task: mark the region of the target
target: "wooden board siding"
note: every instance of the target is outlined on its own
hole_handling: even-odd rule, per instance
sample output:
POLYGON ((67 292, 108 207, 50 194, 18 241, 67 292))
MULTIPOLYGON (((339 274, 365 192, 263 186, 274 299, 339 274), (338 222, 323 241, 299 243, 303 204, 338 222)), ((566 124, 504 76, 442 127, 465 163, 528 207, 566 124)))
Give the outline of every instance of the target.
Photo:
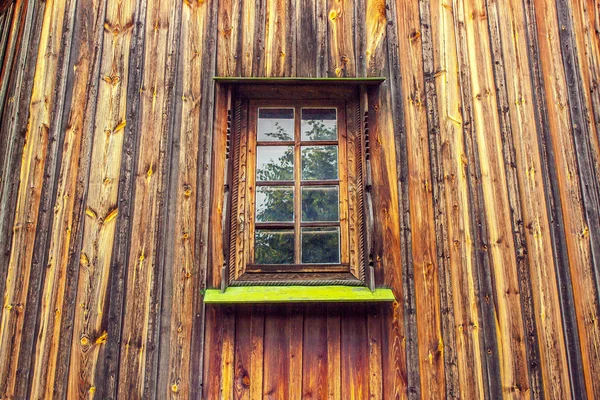
POLYGON ((594 1, 536 0, 184 0, 177 2, 162 0, 18 0, 0 13, 0 288, 0 398, 386 399, 407 398, 599 398, 600 296, 600 124, 598 10, 594 1), (398 301, 388 304, 203 305, 204 288, 221 286, 222 252, 219 243, 222 193, 211 190, 223 186, 220 154, 227 145, 227 84, 214 84, 213 77, 387 78, 376 90, 356 87, 366 108, 346 107, 352 119, 368 123, 375 219, 374 269, 377 285, 391 288, 398 301))

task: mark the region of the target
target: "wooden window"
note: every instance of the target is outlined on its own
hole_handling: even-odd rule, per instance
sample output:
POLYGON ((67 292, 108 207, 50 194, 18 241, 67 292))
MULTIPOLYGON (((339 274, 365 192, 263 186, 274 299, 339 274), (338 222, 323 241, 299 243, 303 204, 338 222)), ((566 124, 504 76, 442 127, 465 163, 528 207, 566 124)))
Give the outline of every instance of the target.
MULTIPOLYGON (((227 149, 223 162, 215 161, 214 166, 224 165, 222 212, 222 288, 229 285, 322 284, 366 285, 365 266, 368 262, 368 204, 366 193, 367 169, 366 138, 357 88, 334 91, 311 91, 301 87, 289 87, 276 91, 245 87, 241 90, 229 87, 227 94, 227 149)), ((220 181, 212 187, 219 194, 220 181)))

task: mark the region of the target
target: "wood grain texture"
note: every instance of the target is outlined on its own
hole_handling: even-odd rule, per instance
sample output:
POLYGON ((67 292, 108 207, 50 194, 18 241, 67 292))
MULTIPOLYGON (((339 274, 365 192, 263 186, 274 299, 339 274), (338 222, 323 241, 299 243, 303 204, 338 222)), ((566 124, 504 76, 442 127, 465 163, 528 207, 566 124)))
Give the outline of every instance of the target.
MULTIPOLYGON (((11 397, 16 395, 17 385, 16 373, 20 364, 24 362, 29 364, 31 355, 39 295, 40 275, 40 260, 34 260, 34 244, 38 226, 43 184, 49 143, 56 140, 56 131, 52 119, 55 104, 63 101, 62 90, 56 98, 54 94, 61 80, 57 78, 57 71, 62 65, 63 58, 59 57, 66 4, 48 2, 44 10, 43 19, 39 42, 38 61, 36 65, 27 125, 25 135, 17 198, 15 205, 12 240, 4 294, 4 304, 0 326, 0 363, 3 367, 0 376, 0 391, 3 397, 11 397), (21 349, 26 360, 19 360, 21 349), (27 295, 30 288, 33 298, 27 295), (23 330, 26 325, 30 325, 24 333, 23 330), (30 306, 32 313, 27 313, 30 306)), ((21 396, 26 395, 26 389, 21 388, 21 396)), ((52 194, 46 190, 44 194, 48 197, 52 194)))
MULTIPOLYGON (((597 398, 599 392, 599 254, 600 98, 598 92, 600 14, 595 1, 491 0, 421 0, 412 2, 373 0, 141 0, 129 2, 118 0, 16 1, 0 15, 0 292, 4 296, 0 329, 0 394, 9 398, 334 398, 597 398), (222 237, 224 179, 227 124, 227 98, 224 89, 275 101, 308 93, 311 99, 345 100, 348 119, 360 123, 350 157, 369 151, 373 211, 372 248, 375 286, 391 289, 398 302, 382 304, 203 305, 204 289, 220 287, 223 248, 215 236, 222 237), (336 86, 299 80, 283 85, 213 81, 214 77, 386 77, 380 84, 336 86), (359 92, 362 106, 348 103, 359 92)), ((367 173, 349 167, 347 172, 365 185, 367 173)))
MULTIPOLYGON (((146 207, 133 208, 127 223, 120 229, 128 234, 130 243, 125 261, 117 258, 118 265, 125 265, 127 270, 122 316, 121 343, 119 365, 119 384, 117 397, 130 396, 138 398, 151 396, 155 389, 156 358, 158 349, 157 340, 162 269, 160 251, 164 238, 164 218, 167 171, 171 126, 173 96, 176 61, 172 56, 176 53, 181 9, 165 1, 150 1, 147 5, 144 41, 143 69, 140 88, 136 90, 139 101, 137 118, 139 135, 135 143, 137 158, 134 162, 133 178, 129 182, 131 195, 135 202, 142 202, 146 207)), ((119 297, 111 293, 111 301, 119 297)))
POLYGON ((355 4, 353 0, 328 0, 327 5, 328 47, 328 59, 329 71, 328 76, 333 77, 356 77, 354 43, 354 30, 356 26, 354 12, 355 8, 355 4))
POLYGON ((118 213, 117 196, 123 141, 127 122, 126 117, 128 73, 135 7, 135 3, 108 2, 104 27, 104 45, 101 57, 101 80, 98 90, 95 120, 102 123, 95 123, 88 181, 88 188, 83 225, 83 241, 79 258, 80 275, 78 285, 71 354, 68 396, 79 397, 88 397, 90 389, 95 390, 97 383, 94 378, 98 363, 99 354, 106 341, 102 338, 107 329, 103 322, 103 314, 107 309, 107 290, 110 278, 110 265, 114 238, 116 218, 118 213))
POLYGON ((534 1, 542 73, 544 74, 545 101, 548 108, 550 136, 551 141, 548 145, 552 148, 556 163, 551 167, 556 170, 557 182, 562 203, 562 213, 569 259, 578 329, 586 391, 589 398, 593 398, 597 392, 598 381, 593 379, 594 374, 592 370, 596 364, 592 360, 598 356, 593 343, 597 343, 600 332, 597 326, 590 321, 598 315, 598 298, 595 293, 592 268, 594 262, 591 249, 589 229, 586 219, 580 183, 579 179, 572 178, 579 173, 573 132, 574 128, 568 106, 568 94, 565 73, 562 67, 558 24, 555 6, 534 1))
MULTIPOLYGON (((451 281, 447 290, 452 292, 452 305, 454 316, 455 350, 458 373, 458 391, 463 398, 482 398, 484 394, 483 359, 481 343, 483 339, 480 320, 478 280, 476 269, 473 241, 475 233, 471 224, 471 207, 469 195, 468 170, 465 161, 466 150, 463 131, 462 103, 460 93, 457 48, 453 22, 453 7, 443 2, 431 3, 431 13, 433 68, 429 73, 428 79, 434 80, 436 90, 434 99, 437 103, 439 124, 440 146, 437 150, 441 163, 440 179, 444 181, 442 198, 446 203, 446 239, 449 243, 448 250, 445 256, 450 267, 449 273, 451 281)), ((444 333, 444 342, 450 341, 444 333)))
MULTIPOLYGON (((498 3, 489 5, 488 9, 497 24, 501 38, 506 84, 504 105, 501 106, 509 120, 512 133, 509 146, 514 148, 514 161, 520 192, 520 203, 523 211, 521 224, 524 228, 526 250, 521 251, 520 263, 527 262, 526 270, 528 274, 533 298, 534 315, 537 329, 541 374, 533 385, 543 384, 544 395, 551 398, 563 398, 568 396, 570 389, 566 351, 561 318, 560 302, 552 252, 552 246, 543 181, 541 177, 542 166, 539 152, 540 144, 537 137, 531 76, 528 66, 525 18, 519 1, 510 12, 498 3)), ((530 350, 530 365, 533 356, 530 350)), ((520 291, 527 293, 522 286, 520 291)), ((533 395, 540 396, 539 392, 533 395)))
MULTIPOLYGON (((70 53, 72 48, 72 37, 76 2, 66 2, 64 10, 61 43, 54 48, 60 49, 56 56, 56 86, 53 90, 56 100, 50 110, 52 116, 49 131, 50 138, 48 148, 39 208, 38 223, 32 260, 32 267, 29 291, 27 302, 28 308, 26 315, 18 369, 25 371, 18 380, 15 397, 40 397, 52 395, 55 379, 55 366, 60 326, 63 295, 66 274, 63 268, 55 268, 55 258, 47 252, 53 223, 52 219, 60 212, 61 206, 56 201, 58 194, 54 189, 58 182, 56 175, 61 146, 65 140, 61 117, 64 109, 69 106, 69 97, 66 92, 70 53), (33 385, 29 386, 30 374, 33 385)), ((68 230, 63 226, 61 236, 68 230)))
POLYGON ((430 398, 442 397, 445 391, 443 345, 442 339, 438 265, 433 208, 432 179, 429 156, 431 150, 429 146, 423 70, 423 60, 419 10, 419 4, 415 2, 396 2, 396 12, 403 17, 403 23, 396 24, 399 50, 403 57, 400 66, 402 77, 402 102, 405 112, 406 145, 408 160, 408 193, 410 205, 410 216, 412 231, 412 251, 417 314, 417 327, 421 387, 428 389, 421 395, 430 398))
POLYGON ((169 317, 168 342, 168 377, 163 381, 165 386, 158 388, 158 393, 184 398, 201 396, 203 389, 203 374, 197 372, 204 369, 205 325, 204 309, 200 291, 206 287, 207 271, 207 229, 203 229, 208 219, 211 153, 213 147, 211 133, 213 124, 212 119, 213 83, 211 79, 215 71, 215 40, 205 33, 216 29, 217 2, 185 2, 182 11, 179 70, 180 92, 176 95, 182 99, 177 102, 177 122, 174 128, 177 132, 173 151, 174 164, 178 167, 173 171, 173 183, 170 198, 174 200, 173 211, 169 219, 173 232, 168 244, 170 257, 165 269, 165 276, 169 275, 170 310, 163 315, 169 317), (201 357, 192 357, 193 352, 198 352, 201 357))

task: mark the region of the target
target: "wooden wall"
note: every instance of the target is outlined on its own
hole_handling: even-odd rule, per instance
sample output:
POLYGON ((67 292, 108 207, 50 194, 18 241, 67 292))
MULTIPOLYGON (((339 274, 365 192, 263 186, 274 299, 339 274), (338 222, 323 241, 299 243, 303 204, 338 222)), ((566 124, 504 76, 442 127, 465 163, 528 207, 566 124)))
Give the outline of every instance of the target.
POLYGON ((18 0, 0 14, 0 291, 3 295, 0 328, 0 398, 374 398, 600 398, 599 306, 600 268, 600 7, 593 0, 130 0, 18 0), (212 76, 281 77, 387 77, 370 103, 376 231, 376 273, 379 284, 393 288, 398 301, 391 305, 204 306, 203 288, 219 285, 215 276, 210 277, 207 248, 215 90, 212 76))

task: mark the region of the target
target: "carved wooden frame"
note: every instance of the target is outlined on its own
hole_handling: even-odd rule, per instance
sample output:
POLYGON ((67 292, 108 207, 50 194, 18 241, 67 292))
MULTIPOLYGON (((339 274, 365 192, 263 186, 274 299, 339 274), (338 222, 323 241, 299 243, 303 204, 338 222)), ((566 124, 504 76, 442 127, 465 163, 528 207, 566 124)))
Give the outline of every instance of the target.
MULTIPOLYGON (((227 93, 225 165, 221 188, 213 186, 213 196, 218 190, 222 190, 221 221, 222 255, 212 260, 221 260, 220 278, 222 291, 228 286, 263 285, 350 285, 375 287, 372 262, 373 216, 370 194, 370 180, 367 108, 365 90, 341 85, 325 92, 299 86, 287 87, 283 90, 271 87, 265 92, 228 85, 228 90, 219 92, 227 93), (292 265, 288 272, 271 268, 246 267, 252 264, 254 197, 255 146, 251 110, 257 104, 276 106, 294 105, 294 108, 335 105, 338 109, 340 137, 340 203, 340 225, 342 239, 340 255, 343 259, 340 265, 323 268, 306 264, 292 265), (345 231, 341 228, 343 223, 347 225, 345 231), (266 99, 272 99, 270 104, 266 99)), ((211 249, 219 247, 212 244, 211 249)), ((222 155, 212 154, 216 158, 222 155)))

